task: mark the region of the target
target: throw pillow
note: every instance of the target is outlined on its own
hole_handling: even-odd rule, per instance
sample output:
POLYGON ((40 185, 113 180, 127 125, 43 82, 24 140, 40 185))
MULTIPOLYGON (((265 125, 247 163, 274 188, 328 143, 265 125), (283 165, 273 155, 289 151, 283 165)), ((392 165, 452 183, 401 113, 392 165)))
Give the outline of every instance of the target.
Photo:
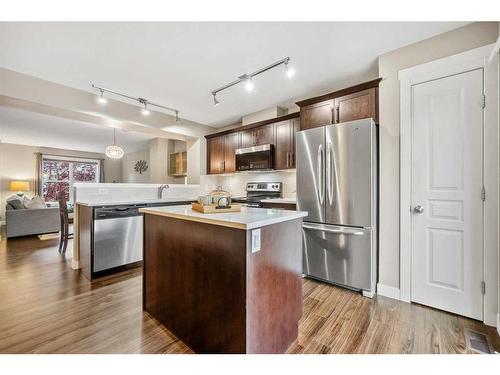
POLYGON ((7 204, 11 206, 13 210, 14 209, 24 209, 23 200, 22 198, 16 195, 14 196, 12 196, 7 199, 7 204))
POLYGON ((31 199, 27 198, 29 197, 24 196, 23 199, 23 204, 26 209, 39 209, 46 208, 45 202, 43 201, 41 197, 37 196, 36 196, 31 199))

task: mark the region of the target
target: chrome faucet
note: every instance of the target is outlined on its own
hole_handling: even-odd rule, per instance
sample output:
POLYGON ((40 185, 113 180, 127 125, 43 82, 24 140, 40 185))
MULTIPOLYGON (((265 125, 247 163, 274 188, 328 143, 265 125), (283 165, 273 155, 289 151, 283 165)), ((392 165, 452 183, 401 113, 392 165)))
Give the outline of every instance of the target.
POLYGON ((158 199, 162 199, 163 192, 164 190, 169 188, 169 185, 167 184, 161 184, 158 188, 158 192, 157 197, 158 199))

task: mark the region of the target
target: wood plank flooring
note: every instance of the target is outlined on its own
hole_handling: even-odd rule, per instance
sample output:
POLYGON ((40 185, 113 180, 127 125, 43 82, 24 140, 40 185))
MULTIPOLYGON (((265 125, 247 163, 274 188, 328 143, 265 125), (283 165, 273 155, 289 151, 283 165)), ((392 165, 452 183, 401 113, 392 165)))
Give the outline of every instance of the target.
MULTIPOLYGON (((39 240, 36 236, 6 241, 3 235, 0 244, 0 353, 191 353, 190 349, 148 315, 142 312, 142 281, 140 269, 114 276, 92 285, 78 272, 71 269, 71 241, 65 258, 57 253, 58 239, 39 240)), ((408 304, 382 297, 367 299, 357 293, 304 278, 304 313, 300 323, 298 340, 289 349, 289 353, 468 353, 464 333, 465 329, 471 329, 485 333, 496 350, 500 350, 500 341, 494 328, 486 326, 479 322, 418 305, 408 304)))

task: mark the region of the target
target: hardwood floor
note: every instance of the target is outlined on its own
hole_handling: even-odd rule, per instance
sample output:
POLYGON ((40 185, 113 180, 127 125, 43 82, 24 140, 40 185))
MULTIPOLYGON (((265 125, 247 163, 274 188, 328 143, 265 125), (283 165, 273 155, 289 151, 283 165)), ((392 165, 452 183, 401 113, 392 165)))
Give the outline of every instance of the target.
MULTIPOLYGON (((191 353, 191 350, 166 329, 142 312, 142 281, 140 269, 105 279, 92 286, 80 273, 71 269, 71 241, 65 257, 57 253, 58 239, 39 240, 36 236, 6 241, 3 235, 0 244, 0 353, 191 353)), ((289 349, 289 353, 468 353, 463 332, 470 329, 485 333, 496 350, 500 350, 500 341, 494 329, 478 322, 422 306, 404 303, 380 296, 372 300, 353 292, 304 278, 304 313, 300 323, 298 340, 289 349)))

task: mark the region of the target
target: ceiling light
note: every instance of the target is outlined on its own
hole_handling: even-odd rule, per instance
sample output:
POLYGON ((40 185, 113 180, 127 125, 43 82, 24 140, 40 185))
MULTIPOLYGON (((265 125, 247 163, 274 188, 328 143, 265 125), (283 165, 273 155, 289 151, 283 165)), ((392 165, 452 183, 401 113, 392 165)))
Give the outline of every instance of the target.
POLYGON ((243 82, 244 86, 247 91, 252 91, 254 88, 254 83, 252 79, 254 77, 265 72, 281 65, 285 65, 286 73, 287 77, 292 77, 295 73, 294 69, 288 65, 290 61, 290 57, 286 57, 269 65, 253 72, 248 74, 241 75, 237 79, 218 88, 212 91, 211 93, 213 96, 215 106, 221 103, 216 99, 216 94, 231 87, 243 82))
POLYGON ((220 101, 217 100, 216 95, 215 93, 211 94, 213 95, 214 105, 216 106, 220 105, 220 101))
POLYGON ((292 78, 293 77, 295 73, 295 69, 293 67, 289 66, 289 62, 286 62, 285 65, 286 75, 288 78, 292 78))
POLYGON ((100 91, 100 96, 98 98, 98 102, 101 104, 105 104, 107 103, 107 99, 104 96, 104 92, 101 88, 100 91))
POLYGON ((147 102, 142 103, 144 104, 144 108, 141 111, 144 116, 148 116, 150 113, 149 109, 147 107, 147 102))
POLYGON ((105 152, 106 156, 112 159, 120 159, 124 156, 124 151, 120 146, 116 145, 116 130, 117 129, 113 128, 113 145, 106 147, 105 152))
POLYGON ((254 88, 254 84, 251 76, 249 76, 245 79, 245 83, 244 86, 247 91, 252 91, 254 88))
POLYGON ((98 101, 103 104, 107 102, 107 100, 104 96, 104 92, 110 93, 121 97, 136 101, 143 105, 142 114, 146 116, 150 114, 148 106, 152 106, 165 109, 174 113, 175 117, 175 121, 179 121, 179 110, 169 107, 154 103, 146 99, 125 94, 115 91, 93 84, 91 84, 92 87, 100 91, 100 95, 98 101))

